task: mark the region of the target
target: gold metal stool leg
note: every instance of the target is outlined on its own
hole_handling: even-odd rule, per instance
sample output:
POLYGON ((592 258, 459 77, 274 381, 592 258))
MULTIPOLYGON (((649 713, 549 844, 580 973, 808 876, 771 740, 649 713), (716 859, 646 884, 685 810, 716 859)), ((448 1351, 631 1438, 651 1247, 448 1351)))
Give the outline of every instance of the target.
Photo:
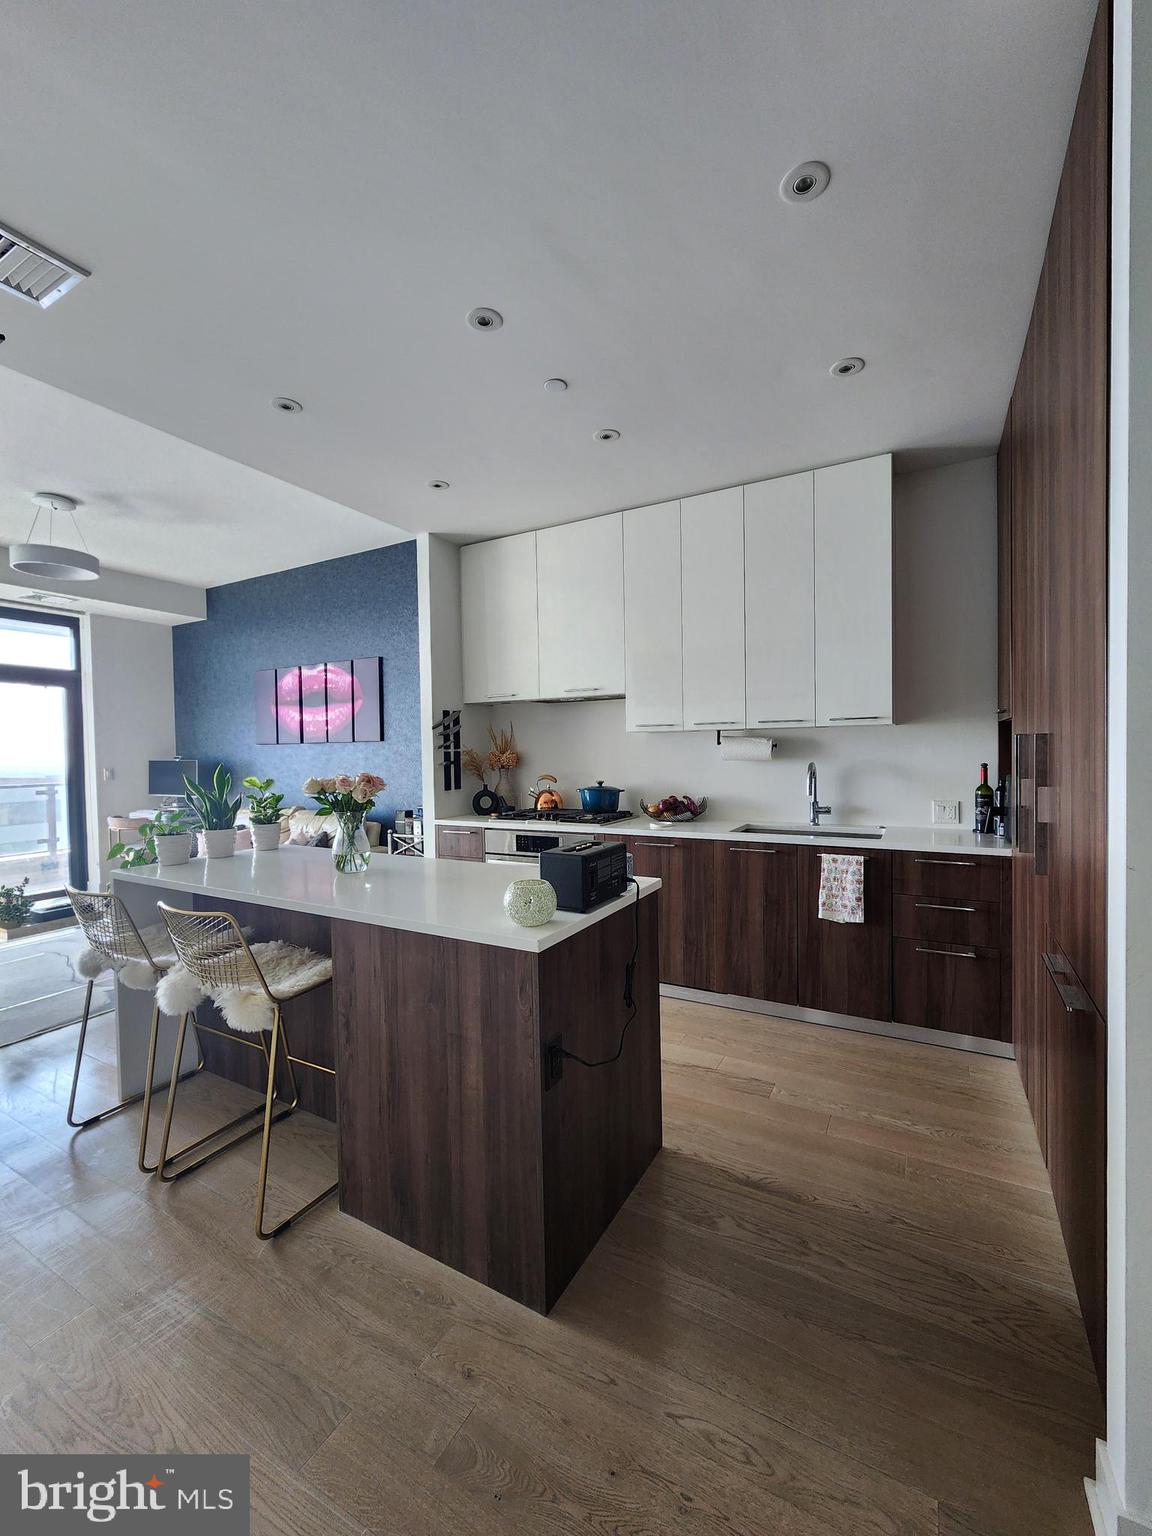
MULTIPOLYGON (((143 1095, 143 1104, 138 1152, 138 1168, 144 1173, 151 1174, 157 1171, 158 1163, 148 1163, 146 1156, 152 1098, 154 1094, 154 1068, 157 1049, 160 1012, 158 1002, 153 1010, 146 1069, 146 1085, 143 1095)), ((205 1064, 197 1033, 197 1065, 190 1071, 182 1074, 182 1078, 190 1077, 203 1070, 205 1064)), ((193 1015, 193 1024, 195 1033, 195 1020, 193 1015)))
MULTIPOLYGON (((237 1035, 199 1025, 193 1012, 181 1016, 174 1055, 158 1160, 153 1170, 163 1182, 173 1182, 196 1170, 260 1132, 262 1123, 257 1122, 194 1160, 172 1171, 172 1165, 258 1115, 266 1115, 266 1106, 256 1105, 229 1121, 169 1154, 168 1149, 179 1079, 177 1071, 183 1050, 189 1018, 198 1036, 201 1028, 247 1046, 253 1043, 240 1039, 237 1035)), ((297 1097, 294 1093, 292 1101, 282 1105, 280 1112, 273 1118, 282 1120, 296 1108, 297 1097)), ((268 1059, 268 1053, 261 1036, 259 1047, 268 1059)), ((268 1078, 274 1084, 271 1070, 268 1078)))
MULTIPOLYGON (((265 1230, 263 1222, 268 1174, 272 1125, 277 1117, 273 1113, 275 1098, 275 1073, 278 1054, 283 1031, 280 1006, 275 1005, 268 1062, 268 1079, 265 1104, 259 1175, 255 1215, 255 1229, 258 1237, 265 1240, 276 1237, 338 1190, 339 1182, 333 1184, 269 1230, 265 1230)), ((285 1059, 292 1086, 294 1104, 298 1099, 298 1090, 293 1069, 293 1059, 285 1039, 285 1059)))
MULTIPOLYGON (((94 982, 90 979, 87 985, 66 1116, 68 1125, 77 1130, 84 1130, 96 1125, 145 1098, 147 1089, 129 1096, 97 1114, 78 1120, 74 1116, 74 1112, 84 1048, 89 1021, 94 982)), ((158 1023, 157 1011, 154 1007, 149 1042, 149 1064, 154 1056, 158 1023)))

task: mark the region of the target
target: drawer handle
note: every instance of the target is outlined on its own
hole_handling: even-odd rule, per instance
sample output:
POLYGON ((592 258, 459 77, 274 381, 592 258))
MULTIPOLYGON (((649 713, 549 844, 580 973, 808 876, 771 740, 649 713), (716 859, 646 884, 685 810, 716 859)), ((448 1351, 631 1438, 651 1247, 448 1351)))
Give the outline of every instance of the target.
POLYGON ((1059 994, 1066 1012, 1071 1013, 1080 1011, 1091 1012, 1091 1006, 1083 990, 1067 980, 1068 968, 1060 956, 1050 954, 1045 952, 1042 956, 1045 967, 1059 994))
POLYGON ((564 693, 574 693, 585 694, 603 691, 602 685, 590 687, 569 687, 564 689, 564 693))
POLYGON ((517 693, 497 693, 488 695, 487 698, 491 700, 502 700, 520 697, 517 693))
POLYGON ((914 905, 918 909, 946 910, 960 912, 974 913, 979 909, 971 905, 964 905, 942 902, 916 901, 914 905))
POLYGON ((654 842, 650 840, 644 840, 641 845, 651 848, 675 849, 678 845, 674 843, 660 842, 654 842))
POLYGON ((945 859, 923 858, 918 857, 913 860, 916 864, 938 865, 949 867, 978 867, 975 861, 960 860, 949 858, 945 859))
POLYGON ((637 722, 637 729, 660 728, 670 728, 676 726, 678 722, 637 722))
POLYGON ((712 721, 693 721, 693 726, 708 726, 713 727, 736 726, 743 723, 735 720, 714 720, 712 721))
POLYGON ((791 718, 763 719, 756 721, 760 725, 787 725, 794 724, 801 725, 811 723, 804 717, 791 718))
POLYGON ((977 958, 975 950, 971 949, 962 950, 958 949, 951 950, 917 945, 916 953, 941 955, 953 958, 973 959, 977 958))
POLYGON ((886 720, 887 716, 876 714, 871 715, 847 716, 828 716, 830 722, 844 722, 871 721, 886 720))
POLYGON ((775 855, 778 851, 777 849, 757 846, 739 845, 729 845, 728 851, 734 853, 766 854, 775 855))

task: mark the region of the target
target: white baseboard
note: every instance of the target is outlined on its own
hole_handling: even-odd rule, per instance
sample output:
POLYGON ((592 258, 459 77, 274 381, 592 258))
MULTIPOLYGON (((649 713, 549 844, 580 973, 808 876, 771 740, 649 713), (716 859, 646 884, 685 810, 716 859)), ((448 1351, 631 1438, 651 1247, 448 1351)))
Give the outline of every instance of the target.
POLYGON ((1085 1479, 1085 1490, 1096 1536, 1152 1536, 1152 1524, 1124 1512, 1118 1492, 1106 1441, 1097 1441, 1097 1474, 1095 1479, 1085 1479))

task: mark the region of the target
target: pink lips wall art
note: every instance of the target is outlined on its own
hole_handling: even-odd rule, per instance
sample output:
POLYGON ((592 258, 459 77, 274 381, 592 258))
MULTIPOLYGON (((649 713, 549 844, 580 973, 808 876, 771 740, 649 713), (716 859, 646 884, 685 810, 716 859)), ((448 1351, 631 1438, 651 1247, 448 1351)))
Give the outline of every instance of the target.
POLYGON ((379 741, 383 739, 382 657, 324 662, 256 672, 254 693, 258 744, 344 743, 356 741, 379 741))

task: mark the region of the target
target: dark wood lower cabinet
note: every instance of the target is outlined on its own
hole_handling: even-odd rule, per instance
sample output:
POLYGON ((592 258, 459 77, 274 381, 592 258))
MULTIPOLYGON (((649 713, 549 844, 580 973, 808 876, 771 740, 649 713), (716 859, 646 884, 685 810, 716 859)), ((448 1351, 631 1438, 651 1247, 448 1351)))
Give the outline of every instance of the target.
POLYGON ((654 837, 622 838, 633 857, 635 874, 660 878, 664 884, 660 896, 660 979, 663 983, 701 990, 716 990, 715 937, 716 933, 714 855, 716 844, 709 840, 654 837))
POLYGON ((716 843, 716 936, 714 989, 731 995, 794 1005, 798 996, 797 927, 797 848, 747 843, 716 843))
MULTIPOLYGON (((818 903, 821 873, 821 851, 803 848, 798 849, 798 1000, 801 1007, 885 1021, 892 1018, 892 918, 890 857, 877 851, 864 852, 864 923, 858 924, 829 922, 818 917, 818 903)), ((857 852, 853 849, 824 851, 857 852)))
POLYGON ((1002 961, 1000 950, 902 938, 894 940, 894 1020, 899 1023, 983 1038, 1002 1039, 1001 1003, 1002 961))

